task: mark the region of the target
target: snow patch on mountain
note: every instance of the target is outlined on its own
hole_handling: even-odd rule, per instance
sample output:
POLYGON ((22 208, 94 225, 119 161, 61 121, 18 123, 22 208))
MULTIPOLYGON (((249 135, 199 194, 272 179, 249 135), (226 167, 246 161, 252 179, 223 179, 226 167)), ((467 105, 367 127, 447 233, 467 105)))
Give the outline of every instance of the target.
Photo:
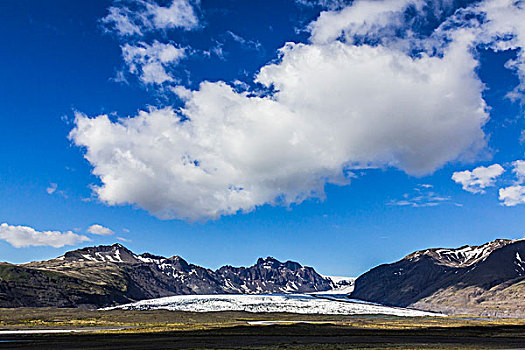
POLYGON ((485 259, 494 251, 506 245, 517 242, 519 240, 498 239, 479 246, 472 246, 466 245, 456 249, 439 248, 435 248, 417 251, 405 257, 405 259, 414 260, 421 258, 423 256, 429 256, 433 258, 443 265, 446 265, 456 267, 467 267, 485 259))
POLYGON ((516 267, 515 271, 521 276, 525 274, 525 261, 523 261, 519 253, 520 252, 516 252, 515 258, 516 256, 515 263, 516 267))

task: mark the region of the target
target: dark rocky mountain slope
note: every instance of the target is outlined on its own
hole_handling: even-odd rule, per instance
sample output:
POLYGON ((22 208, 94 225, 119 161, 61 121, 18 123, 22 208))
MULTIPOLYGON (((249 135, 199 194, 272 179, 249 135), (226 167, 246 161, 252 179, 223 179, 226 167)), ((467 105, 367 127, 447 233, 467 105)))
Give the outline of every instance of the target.
POLYGON ((356 281, 351 297, 393 306, 410 307, 425 310, 443 312, 453 314, 471 314, 491 316, 525 316, 525 240, 503 240, 499 239, 480 246, 465 246, 455 249, 446 249, 440 248, 417 251, 394 263, 381 265, 360 276, 356 281))
POLYGON ((321 276, 312 268, 289 261, 283 263, 273 258, 259 259, 256 264, 250 267, 238 267, 225 266, 215 271, 191 264, 178 256, 167 258, 146 253, 138 255, 119 244, 108 246, 89 247, 68 252, 59 258, 19 265, 0 263, 0 307, 37 306, 76 307, 80 306, 91 307, 109 306, 138 300, 183 294, 215 294, 312 292, 328 290, 334 287, 332 280, 321 276))

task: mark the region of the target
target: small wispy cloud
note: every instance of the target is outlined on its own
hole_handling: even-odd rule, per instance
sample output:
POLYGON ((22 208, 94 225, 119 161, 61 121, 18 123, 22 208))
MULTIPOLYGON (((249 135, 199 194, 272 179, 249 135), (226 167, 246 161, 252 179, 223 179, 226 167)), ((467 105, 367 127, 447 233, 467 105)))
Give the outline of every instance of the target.
POLYGON ((58 185, 55 183, 50 183, 48 187, 46 188, 46 192, 51 195, 52 194, 57 190, 58 185))
POLYGON ((520 134, 519 140, 520 144, 524 144, 525 142, 525 130, 522 130, 520 134))
POLYGON ((419 184, 413 189, 412 193, 405 193, 402 199, 397 200, 393 200, 387 203, 389 205, 419 207, 432 207, 451 202, 451 196, 443 196, 439 194, 432 190, 433 186, 429 184, 419 184))
POLYGON ((347 0, 295 0, 296 3, 303 6, 311 7, 318 6, 324 9, 333 10, 337 10, 342 8, 351 2, 347 0))
POLYGON ((129 81, 127 79, 124 71, 122 70, 118 70, 113 78, 108 79, 116 83, 121 83, 127 85, 129 85, 129 81))
POLYGON ((258 51, 262 50, 262 45, 260 42, 252 40, 246 39, 243 37, 231 31, 227 31, 227 33, 234 41, 238 43, 242 46, 246 48, 251 49, 258 51))

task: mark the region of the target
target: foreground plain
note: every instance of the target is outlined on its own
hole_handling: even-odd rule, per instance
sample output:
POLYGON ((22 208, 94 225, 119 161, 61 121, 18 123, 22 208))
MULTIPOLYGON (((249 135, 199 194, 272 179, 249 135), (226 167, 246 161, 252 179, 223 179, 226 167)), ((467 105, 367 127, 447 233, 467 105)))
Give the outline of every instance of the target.
POLYGON ((403 317, 376 315, 357 316, 325 315, 304 315, 280 313, 217 312, 207 313, 176 312, 163 310, 145 311, 93 311, 73 309, 43 309, 22 308, 18 309, 0 309, 0 331, 61 329, 65 330, 98 329, 81 333, 57 334, 16 334, 0 335, 0 348, 19 349, 25 348, 52 349, 64 348, 75 349, 232 349, 355 349, 362 348, 373 349, 396 348, 400 349, 445 348, 495 349, 500 348, 512 349, 525 348, 525 320, 465 317, 403 317), (255 321, 269 321, 267 325, 249 325, 255 321), (275 325, 270 321, 281 321, 275 325))

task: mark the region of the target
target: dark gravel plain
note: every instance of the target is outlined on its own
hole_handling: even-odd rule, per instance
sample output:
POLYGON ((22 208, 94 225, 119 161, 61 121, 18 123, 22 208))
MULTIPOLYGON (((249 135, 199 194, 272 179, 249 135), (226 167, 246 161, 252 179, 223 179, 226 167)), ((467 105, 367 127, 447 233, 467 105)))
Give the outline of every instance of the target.
POLYGON ((292 325, 257 326, 240 326, 193 331, 188 331, 105 333, 40 335, 0 336, 0 348, 5 349, 185 349, 516 349, 525 348, 525 326, 489 326, 446 328, 430 328, 403 330, 358 329, 328 324, 294 324, 292 325))

